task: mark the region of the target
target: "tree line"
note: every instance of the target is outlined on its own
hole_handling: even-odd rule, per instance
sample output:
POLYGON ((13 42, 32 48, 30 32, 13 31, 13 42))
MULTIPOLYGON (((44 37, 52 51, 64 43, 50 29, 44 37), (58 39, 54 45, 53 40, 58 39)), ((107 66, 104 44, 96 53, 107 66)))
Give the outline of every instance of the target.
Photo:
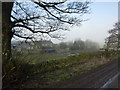
POLYGON ((80 39, 78 39, 73 41, 67 42, 62 42, 58 45, 60 49, 62 49, 70 51, 77 51, 82 52, 89 51, 93 52, 91 51, 98 51, 99 49, 99 44, 90 40, 88 40, 84 41, 80 39))

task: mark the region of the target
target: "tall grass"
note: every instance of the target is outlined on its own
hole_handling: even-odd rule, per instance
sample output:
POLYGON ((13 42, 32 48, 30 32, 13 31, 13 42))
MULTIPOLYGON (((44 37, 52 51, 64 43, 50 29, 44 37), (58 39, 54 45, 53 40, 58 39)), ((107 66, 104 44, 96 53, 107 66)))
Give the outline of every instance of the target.
MULTIPOLYGON (((26 52, 14 52, 13 55, 12 59, 14 60, 14 64, 10 63, 11 64, 9 68, 10 71, 6 74, 3 80, 4 84, 3 84, 4 86, 2 87, 9 87, 14 86, 12 87, 17 87, 21 86, 24 82, 33 77, 34 75, 39 74, 39 78, 47 78, 48 81, 49 79, 55 81, 53 80, 57 81, 69 78, 73 75, 79 72, 85 72, 91 69, 97 65, 98 65, 102 64, 106 62, 106 54, 96 53, 81 53, 80 55, 70 56, 66 56, 54 54, 41 54, 37 52, 30 53, 26 52)), ((108 56, 111 57, 115 55, 111 54, 108 56)))

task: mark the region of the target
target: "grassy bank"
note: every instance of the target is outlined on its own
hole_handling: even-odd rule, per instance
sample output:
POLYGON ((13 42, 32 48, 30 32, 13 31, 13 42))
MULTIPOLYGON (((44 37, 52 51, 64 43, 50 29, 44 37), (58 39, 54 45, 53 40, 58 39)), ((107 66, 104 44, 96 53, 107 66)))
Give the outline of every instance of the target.
POLYGON ((10 86, 14 87, 37 88, 44 87, 44 86, 52 84, 60 81, 68 79, 74 76, 82 74, 88 72, 88 71, 106 63, 115 58, 115 55, 111 54, 99 53, 82 53, 79 55, 72 56, 68 56, 63 54, 52 53, 50 54, 46 54, 32 51, 33 52, 16 52, 14 55, 13 59, 15 62, 15 66, 10 68, 12 69, 11 70, 9 74, 8 73, 9 82, 6 82, 7 84, 10 83, 9 87, 10 86), (10 77, 12 76, 13 78, 10 77))
POLYGON ((106 58, 104 57, 106 56, 101 56, 101 54, 97 53, 82 53, 82 54, 74 56, 70 56, 65 59, 54 60, 46 61, 45 61, 41 63, 34 64, 32 72, 34 72, 34 75, 29 78, 28 81, 23 84, 22 87, 26 87, 30 88, 31 87, 38 88, 43 87, 47 85, 48 85, 64 80, 68 79, 79 74, 82 74, 87 72, 92 69, 93 69, 110 61, 110 59, 106 58))

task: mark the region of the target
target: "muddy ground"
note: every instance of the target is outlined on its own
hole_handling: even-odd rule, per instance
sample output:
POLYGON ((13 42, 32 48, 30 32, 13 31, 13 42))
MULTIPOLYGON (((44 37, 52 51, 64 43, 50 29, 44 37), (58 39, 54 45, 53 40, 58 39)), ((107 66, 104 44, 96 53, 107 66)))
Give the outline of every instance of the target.
MULTIPOLYGON (((118 73, 118 60, 114 60, 110 62, 97 68, 93 70, 88 72, 88 73, 77 76, 74 77, 67 80, 62 81, 58 83, 48 86, 42 87, 45 88, 99 88, 101 87, 112 78, 118 73)), ((118 84, 119 84, 117 80, 113 81, 112 81, 111 85, 107 85, 109 86, 105 88, 118 88, 118 84)))

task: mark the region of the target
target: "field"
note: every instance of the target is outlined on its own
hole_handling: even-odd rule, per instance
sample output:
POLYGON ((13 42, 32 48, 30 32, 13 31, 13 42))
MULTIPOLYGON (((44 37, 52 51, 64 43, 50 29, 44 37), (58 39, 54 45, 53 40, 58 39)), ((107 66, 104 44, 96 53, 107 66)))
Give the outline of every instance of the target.
POLYGON ((14 59, 19 61, 17 61, 17 65, 19 65, 18 71, 20 71, 24 73, 23 76, 26 76, 26 79, 24 84, 22 81, 21 86, 21 87, 36 88, 40 87, 44 87, 51 84, 64 80, 68 79, 74 76, 82 74, 88 72, 88 71, 106 63, 112 60, 111 58, 108 58, 104 55, 106 54, 96 53, 82 53, 78 55, 70 56, 66 55, 66 54, 48 53, 40 53, 36 51, 29 51, 25 52, 26 51, 19 53, 20 52, 15 53, 14 58, 14 59))
POLYGON ((39 63, 48 61, 48 62, 52 60, 58 60, 67 58, 67 56, 63 54, 55 53, 41 53, 40 51, 36 51, 31 50, 27 51, 18 52, 14 51, 16 52, 13 54, 15 59, 19 58, 19 60, 24 60, 28 62, 30 64, 38 64, 39 63))

